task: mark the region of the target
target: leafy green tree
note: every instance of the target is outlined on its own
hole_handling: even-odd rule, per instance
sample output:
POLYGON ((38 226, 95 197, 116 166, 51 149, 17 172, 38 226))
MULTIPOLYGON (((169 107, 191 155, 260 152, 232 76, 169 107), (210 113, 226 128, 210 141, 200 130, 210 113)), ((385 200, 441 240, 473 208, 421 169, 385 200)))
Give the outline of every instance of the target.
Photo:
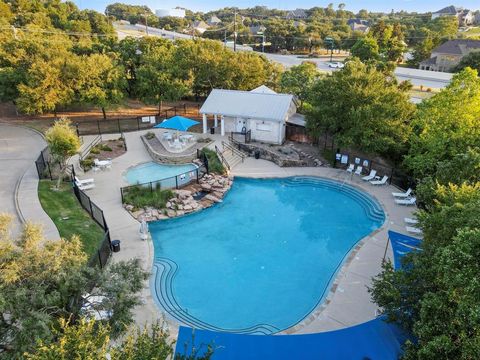
POLYGON ((137 87, 136 92, 141 99, 147 102, 158 104, 159 113, 162 111, 162 101, 175 101, 186 95, 189 91, 190 83, 189 77, 182 79, 181 75, 174 61, 174 44, 164 39, 156 46, 143 55, 141 59, 141 65, 135 70, 137 87))
POLYGON ((467 66, 478 71, 476 72, 480 72, 480 52, 478 51, 474 51, 463 57, 460 62, 455 68, 454 70, 455 72, 459 72, 466 68, 467 66))
POLYGON ((480 253, 480 218, 478 214, 480 203, 480 182, 473 185, 440 185, 436 188, 434 205, 427 212, 421 211, 418 215, 424 234, 421 251, 416 251, 406 256, 403 268, 394 272, 390 263, 384 265, 383 271, 373 282, 373 287, 370 291, 375 302, 382 307, 390 320, 397 322, 414 335, 418 341, 406 344, 404 359, 435 359, 439 358, 458 359, 473 359, 479 356, 480 333, 478 324, 480 323, 480 288, 478 278, 480 266, 477 260, 480 253))
POLYGON ((71 123, 67 118, 62 118, 54 123, 54 125, 47 130, 45 137, 51 154, 55 161, 57 161, 60 165, 60 172, 56 186, 58 190, 63 179, 63 175, 67 167, 69 158, 78 153, 80 149, 81 143, 79 138, 75 130, 71 125, 71 123))
POLYGON ((377 41, 373 38, 367 37, 359 40, 354 44, 351 50, 351 55, 358 58, 363 61, 374 60, 379 59, 379 47, 377 41))
POLYGON ((118 63, 109 56, 104 54, 93 54, 82 59, 83 66, 81 75, 79 77, 78 94, 79 100, 83 103, 94 105, 100 107, 102 111, 104 119, 106 119, 106 108, 113 105, 120 103, 124 96, 124 90, 126 86, 123 70, 118 63))
MULTIPOLYGON (((44 238, 40 225, 26 224, 19 239, 13 239, 8 235, 12 217, 0 213, 0 351, 6 358, 19 359, 24 352, 33 350, 38 341, 45 345, 52 342, 61 330, 57 325, 60 319, 78 319, 83 313, 80 299, 89 291, 94 295, 103 297, 101 303, 95 305, 96 310, 111 314, 108 320, 108 333, 111 338, 116 338, 133 323, 131 309, 141 303, 137 294, 143 287, 144 281, 148 278, 148 274, 142 270, 138 260, 123 261, 110 265, 104 272, 94 268, 86 267, 87 257, 83 251, 80 239, 75 236, 68 240, 64 239, 50 241, 44 238), (90 291, 92 283, 96 285, 94 291, 90 291)), ((56 357, 46 357, 52 359, 56 357)))
POLYGON ((10 24, 14 17, 14 15, 11 10, 9 5, 2 0, 0 0, 0 25, 6 25, 10 24))
POLYGON ((303 107, 303 103, 308 99, 313 85, 319 76, 316 64, 309 62, 305 62, 300 65, 291 67, 288 71, 286 71, 281 75, 280 84, 280 90, 283 92, 295 95, 300 101, 299 111, 301 111, 303 107))
POLYGON ((410 131, 410 122, 415 110, 414 105, 410 103, 408 94, 405 87, 401 86, 391 77, 387 77, 374 66, 361 63, 357 58, 347 63, 343 70, 332 73, 332 75, 321 78, 314 84, 309 101, 312 107, 307 116, 307 127, 314 134, 318 136, 326 132, 335 137, 335 141, 342 147, 354 147, 360 150, 384 155, 395 160, 405 151, 410 131))
POLYGON ((414 130, 411 136, 409 153, 405 160, 405 164, 411 169, 416 177, 421 179, 435 172, 439 162, 451 159, 458 154, 466 153, 468 147, 480 147, 480 81, 475 70, 467 68, 454 76, 450 84, 439 93, 429 99, 424 101, 418 106, 418 110, 412 124, 414 130))

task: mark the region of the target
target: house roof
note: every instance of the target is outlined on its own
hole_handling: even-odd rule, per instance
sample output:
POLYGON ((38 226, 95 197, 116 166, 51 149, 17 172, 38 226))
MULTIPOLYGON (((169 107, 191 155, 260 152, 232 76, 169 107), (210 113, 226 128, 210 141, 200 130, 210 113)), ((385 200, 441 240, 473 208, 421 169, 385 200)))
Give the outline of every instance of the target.
POLYGON ((262 25, 259 25, 255 26, 250 26, 249 29, 251 33, 255 34, 259 32, 262 32, 266 30, 266 27, 262 25))
POLYGON ((196 28, 207 29, 209 27, 208 24, 203 21, 196 21, 193 23, 193 27, 196 28))
POLYGON ((208 22, 211 24, 214 24, 221 23, 221 21, 217 16, 213 15, 209 20, 208 22))
POLYGON ((200 113, 205 114, 220 115, 236 117, 251 118, 264 120, 281 122, 285 121, 287 115, 293 100, 293 95, 285 94, 273 94, 233 90, 213 89, 200 109, 200 113))
POLYGON ((287 18, 306 18, 307 16, 306 10, 298 8, 297 9, 288 11, 287 16, 287 18))
POLYGON ((455 15, 459 12, 462 11, 462 8, 454 7, 456 6, 451 5, 435 12, 434 14, 440 14, 451 15, 455 15))
POLYGON ((437 60, 437 57, 435 56, 420 62, 420 64, 425 66, 426 65, 435 65, 437 60))
POLYGON ((274 94, 278 94, 275 91, 264 85, 262 85, 258 87, 250 91, 250 92, 255 93, 259 93, 274 94))
POLYGON ((462 39, 457 39, 455 40, 450 40, 446 42, 432 50, 432 53, 438 53, 456 55, 461 55, 465 54, 465 50, 480 50, 480 40, 462 39))

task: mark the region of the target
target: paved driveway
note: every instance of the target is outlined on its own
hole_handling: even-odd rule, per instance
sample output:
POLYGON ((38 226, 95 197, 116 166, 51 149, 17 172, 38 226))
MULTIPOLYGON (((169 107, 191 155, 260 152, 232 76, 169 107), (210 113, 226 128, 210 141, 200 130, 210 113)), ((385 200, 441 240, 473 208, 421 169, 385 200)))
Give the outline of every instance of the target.
POLYGON ((32 130, 25 128, 0 124, 0 212, 6 212, 14 215, 14 234, 17 233, 20 222, 16 209, 15 202, 15 189, 19 181, 38 156, 40 152, 45 146, 45 142, 39 134, 32 130))

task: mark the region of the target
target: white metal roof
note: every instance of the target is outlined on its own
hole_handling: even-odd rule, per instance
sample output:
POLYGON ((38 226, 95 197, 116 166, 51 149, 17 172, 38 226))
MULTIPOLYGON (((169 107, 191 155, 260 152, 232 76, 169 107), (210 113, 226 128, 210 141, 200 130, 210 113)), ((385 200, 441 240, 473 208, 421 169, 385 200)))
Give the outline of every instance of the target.
POLYGON ((277 121, 285 121, 289 109, 293 100, 293 96, 288 94, 280 94, 258 93, 246 91, 229 90, 217 89, 213 89, 207 98, 200 110, 201 114, 221 115, 235 117, 251 118, 264 120, 277 121))
POLYGON ((275 91, 264 85, 262 85, 258 87, 250 91, 250 92, 255 93, 259 93, 274 94, 278 94, 275 91))
POLYGON ((297 113, 295 113, 287 120, 287 124, 288 123, 299 126, 304 127, 306 126, 306 123, 305 116, 301 114, 297 113))

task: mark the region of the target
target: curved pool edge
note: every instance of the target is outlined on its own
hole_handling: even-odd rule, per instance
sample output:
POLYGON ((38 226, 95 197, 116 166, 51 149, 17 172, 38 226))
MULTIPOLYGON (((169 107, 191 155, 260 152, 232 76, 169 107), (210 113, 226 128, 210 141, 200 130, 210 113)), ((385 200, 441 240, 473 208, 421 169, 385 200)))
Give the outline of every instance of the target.
MULTIPOLYGON (((139 162, 135 164, 129 166, 122 171, 121 176, 123 182, 124 182, 125 186, 132 186, 137 184, 132 184, 128 182, 126 175, 130 170, 136 167, 150 163, 153 163, 161 165, 176 166, 180 166, 189 164, 195 166, 196 169, 200 168, 199 167, 196 163, 192 162, 187 163, 183 164, 165 163, 160 162, 156 161, 152 158, 151 160, 139 162)), ((152 180, 149 182, 154 182, 166 179, 169 177, 165 178, 152 180)))
MULTIPOLYGON (((344 274, 359 251, 365 244, 370 239, 378 233, 385 229, 389 218, 389 214, 383 202, 377 196, 355 184, 343 182, 338 179, 317 175, 298 175, 257 177, 253 176, 234 176, 234 182, 235 178, 254 179, 281 179, 304 178, 312 178, 334 183, 338 186, 346 186, 361 194, 362 196, 371 198, 374 202, 378 204, 385 216, 381 225, 376 229, 353 244, 341 259, 317 303, 305 316, 289 327, 275 331, 264 335, 287 334, 291 334, 296 333, 303 328, 307 326, 317 319, 327 307, 335 294, 339 284, 340 277, 344 274)), ((155 255, 153 257, 150 269, 149 290, 155 304, 167 316, 178 324, 183 325, 190 326, 189 324, 180 320, 173 315, 163 306, 154 293, 156 273, 156 268, 154 264, 155 255)), ((216 331, 235 333, 243 333, 242 329, 237 330, 221 329, 216 331)), ((199 210, 201 211, 213 208, 220 204, 213 204, 211 207, 199 210)), ((188 216, 199 212, 197 211, 183 216, 188 216)), ((341 328, 348 327, 352 325, 346 325, 341 328)))

